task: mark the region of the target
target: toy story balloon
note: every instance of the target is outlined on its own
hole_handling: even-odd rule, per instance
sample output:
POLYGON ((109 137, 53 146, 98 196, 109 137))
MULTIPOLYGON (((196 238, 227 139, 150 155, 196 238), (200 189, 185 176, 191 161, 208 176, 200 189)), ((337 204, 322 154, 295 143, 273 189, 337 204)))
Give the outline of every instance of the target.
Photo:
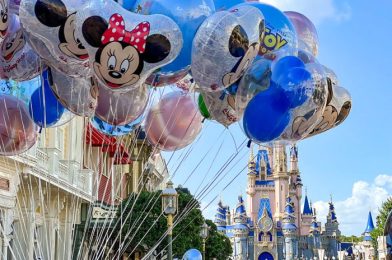
POLYGON ((90 74, 89 62, 88 57, 88 53, 85 47, 75 33, 76 25, 76 19, 77 9, 81 7, 81 2, 70 0, 22 0, 20 7, 20 19, 27 34, 31 44, 35 51, 52 66, 60 70, 70 76, 85 77, 90 74))
POLYGON ((129 12, 124 10, 117 3, 110 1, 101 2, 89 1, 85 6, 85 10, 77 14, 78 20, 81 26, 78 30, 77 35, 86 47, 90 55, 91 63, 94 76, 98 79, 99 83, 111 89, 125 91, 140 87, 152 72, 169 63, 177 56, 182 46, 182 37, 179 27, 168 17, 161 15, 142 15, 129 12))
POLYGON ((296 33, 295 29, 293 25, 286 15, 277 8, 267 4, 258 2, 257 1, 253 1, 246 4, 257 8, 263 13, 266 22, 265 27, 265 35, 262 42, 260 47, 260 51, 259 55, 262 56, 270 52, 274 52, 280 49, 296 49, 298 42, 296 33))
POLYGON ((258 53, 261 41, 264 34, 264 18, 262 14, 258 9, 251 6, 243 5, 233 7, 230 11, 224 11, 218 12, 206 19, 199 29, 193 42, 192 51, 192 75, 197 85, 204 91, 213 92, 222 90, 237 82, 243 75, 246 70, 251 64, 258 53))
POLYGON ((26 41, 24 34, 17 15, 11 14, 8 19, 9 23, 7 36, 5 37, 1 46, 1 54, 0 59, 2 67, 1 74, 3 78, 16 80, 21 81, 29 80, 35 77, 40 74, 42 67, 46 67, 42 63, 40 58, 32 49, 26 41))

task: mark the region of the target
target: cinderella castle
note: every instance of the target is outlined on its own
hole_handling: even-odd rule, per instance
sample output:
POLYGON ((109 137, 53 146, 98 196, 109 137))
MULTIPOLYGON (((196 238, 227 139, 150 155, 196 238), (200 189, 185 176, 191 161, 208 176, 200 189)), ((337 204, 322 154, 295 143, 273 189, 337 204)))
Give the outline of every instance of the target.
POLYGON ((230 238, 233 249, 233 259, 238 260, 307 259, 338 259, 337 253, 340 246, 338 239, 340 235, 339 226, 332 201, 329 204, 329 211, 325 227, 321 227, 321 223, 317 221, 316 210, 312 208, 310 201, 306 195, 301 209, 303 195, 302 190, 303 186, 298 167, 298 150, 296 146, 290 147, 290 170, 287 166, 287 155, 285 146, 279 146, 269 149, 259 149, 255 157, 252 148, 248 168, 247 201, 246 206, 242 196, 238 196, 238 203, 235 209, 231 210, 220 201, 214 221, 220 231, 230 238))

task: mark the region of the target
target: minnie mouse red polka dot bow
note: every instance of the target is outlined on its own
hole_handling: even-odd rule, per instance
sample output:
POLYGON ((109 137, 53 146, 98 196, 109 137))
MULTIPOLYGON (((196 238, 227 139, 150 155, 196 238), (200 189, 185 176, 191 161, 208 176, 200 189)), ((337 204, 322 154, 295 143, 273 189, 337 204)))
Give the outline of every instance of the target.
POLYGON ((146 39, 149 34, 150 30, 150 26, 149 22, 143 22, 139 24, 131 31, 125 31, 125 25, 123 17, 119 14, 113 14, 110 18, 108 28, 104 33, 101 39, 102 44, 105 44, 116 41, 117 42, 123 42, 128 43, 133 46, 141 53, 145 52, 146 39))

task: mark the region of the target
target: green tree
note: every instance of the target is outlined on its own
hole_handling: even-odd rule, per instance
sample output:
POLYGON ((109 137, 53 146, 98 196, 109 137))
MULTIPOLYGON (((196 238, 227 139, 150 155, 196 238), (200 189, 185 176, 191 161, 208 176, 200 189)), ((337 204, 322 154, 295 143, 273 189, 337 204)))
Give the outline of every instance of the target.
POLYGON ((363 241, 363 238, 362 237, 358 237, 354 235, 348 236, 341 235, 339 241, 342 242, 359 242, 363 241))
POLYGON ((206 259, 212 259, 216 258, 218 260, 227 260, 232 253, 232 249, 229 238, 226 236, 222 234, 217 231, 217 226, 210 220, 206 220, 206 222, 209 227, 209 235, 206 240, 206 259))
MULTIPOLYGON (((119 223, 125 223, 121 231, 122 237, 130 241, 128 248, 131 252, 135 247, 139 251, 145 251, 154 247, 167 229, 167 223, 165 217, 161 215, 161 191, 157 192, 141 192, 139 195, 133 194, 121 204, 118 210, 118 215, 121 219, 119 223), (128 232, 130 234, 125 236, 128 232)), ((200 236, 201 227, 204 222, 199 203, 190 193, 188 189, 184 188, 176 188, 179 195, 179 209, 174 221, 181 219, 173 230, 173 256, 180 258, 188 249, 195 248, 201 251, 202 245, 202 240, 200 236), (182 217, 186 211, 186 216, 182 217)), ((215 230, 208 239, 208 243, 216 244, 220 248, 224 248, 228 252, 227 256, 231 254, 228 248, 220 245, 223 243, 230 243, 225 236, 218 234, 215 226, 215 230)), ((156 249, 156 252, 161 252, 167 246, 167 241, 165 238, 156 249)), ((221 252, 212 254, 218 259, 229 259, 221 252)), ((115 227, 114 236, 120 232, 120 224, 115 227)))
POLYGON ((392 210, 392 197, 390 197, 384 202, 379 210, 379 213, 376 219, 376 225, 375 229, 371 232, 371 235, 376 249, 377 247, 377 240, 378 236, 383 236, 384 234, 384 229, 387 218, 389 214, 392 210))

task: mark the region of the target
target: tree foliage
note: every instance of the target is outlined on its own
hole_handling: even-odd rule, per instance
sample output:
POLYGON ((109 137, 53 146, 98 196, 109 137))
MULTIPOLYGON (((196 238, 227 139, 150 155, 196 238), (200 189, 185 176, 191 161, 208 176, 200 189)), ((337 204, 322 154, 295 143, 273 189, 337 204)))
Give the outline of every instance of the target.
POLYGON ((341 235, 339 241, 342 242, 354 242, 354 243, 363 241, 363 238, 362 237, 358 237, 354 235, 348 236, 341 235))
POLYGON ((206 259, 212 259, 216 258, 218 260, 227 260, 232 253, 232 249, 229 238, 226 236, 218 232, 217 229, 216 225, 210 220, 206 220, 206 222, 209 227, 209 235, 206 240, 206 259))
POLYGON ((376 219, 376 225, 375 229, 371 232, 371 237, 372 235, 373 242, 377 249, 377 238, 384 235, 384 228, 389 214, 392 210, 392 197, 390 197, 384 202, 379 210, 379 213, 376 219))
MULTIPOLYGON (((115 236, 121 231, 122 236, 130 243, 126 250, 130 252, 135 248, 139 251, 147 251, 155 247, 156 253, 165 252, 167 244, 166 237, 158 246, 157 243, 164 234, 167 229, 167 223, 166 218, 162 214, 160 191, 158 192, 141 192, 139 195, 133 194, 119 206, 118 214, 121 219, 119 222, 125 224, 120 230, 120 224, 115 227, 116 231, 115 236)), ((202 240, 200 236, 201 227, 204 222, 199 203, 190 193, 188 189, 184 188, 176 188, 179 195, 179 208, 178 213, 174 219, 174 222, 178 221, 173 231, 173 256, 181 258, 186 251, 192 248, 195 248, 201 251, 202 247, 202 240)), ((217 233, 216 226, 209 222, 214 230, 208 239, 208 243, 223 249, 228 253, 215 251, 217 250, 207 247, 212 250, 211 254, 218 259, 228 259, 231 250, 227 246, 227 242, 230 243, 226 237, 217 233)), ((158 259, 163 255, 157 255, 158 259)))

